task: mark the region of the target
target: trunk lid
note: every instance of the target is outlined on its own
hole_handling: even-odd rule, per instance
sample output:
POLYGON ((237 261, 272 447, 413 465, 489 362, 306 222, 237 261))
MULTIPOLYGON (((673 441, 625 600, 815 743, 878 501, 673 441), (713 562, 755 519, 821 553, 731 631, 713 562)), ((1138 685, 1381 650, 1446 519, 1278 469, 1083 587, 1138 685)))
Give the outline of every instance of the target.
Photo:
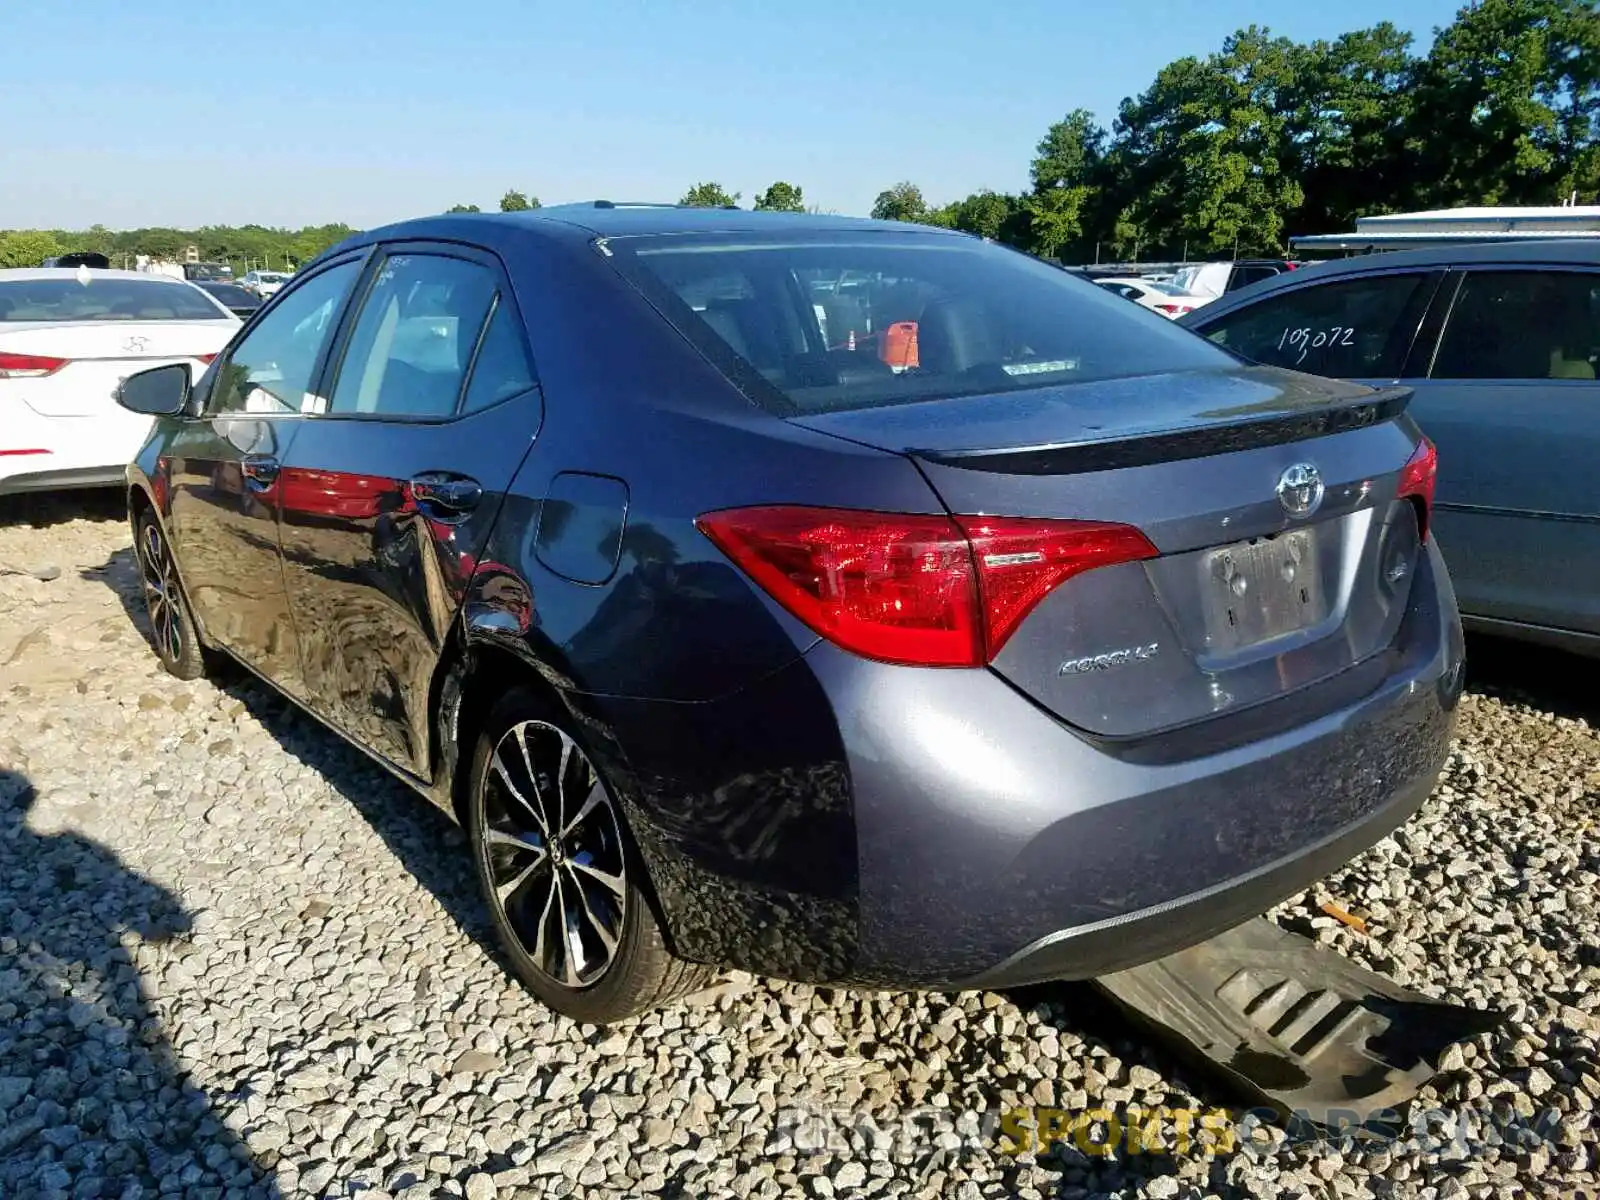
POLYGON ((1330 680, 1390 646, 1405 612, 1422 542, 1414 503, 1397 497, 1400 476, 1418 443, 1404 388, 1381 391, 1263 368, 1112 380, 1027 392, 798 417, 807 427, 911 456, 953 514, 1111 521, 1138 527, 1159 552, 1155 558, 1094 569, 1069 580, 1041 600, 994 659, 991 667, 1054 714, 1087 731, 1110 737, 1143 736, 1236 711, 1330 680))

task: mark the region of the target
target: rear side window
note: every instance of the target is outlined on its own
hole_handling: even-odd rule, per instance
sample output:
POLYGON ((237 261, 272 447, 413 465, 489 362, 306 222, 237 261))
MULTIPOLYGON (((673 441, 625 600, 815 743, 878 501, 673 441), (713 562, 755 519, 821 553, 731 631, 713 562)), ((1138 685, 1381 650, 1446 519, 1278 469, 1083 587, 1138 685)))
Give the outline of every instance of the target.
POLYGON ((225 320, 228 316, 201 291, 186 282, 99 276, 89 274, 87 283, 71 275, 57 279, 35 279, 0 283, 0 322, 225 320))
POLYGON ((476 354, 463 406, 463 412, 476 411, 523 392, 534 386, 535 380, 514 315, 506 305, 497 302, 476 354))
POLYGON ((1237 290, 1254 283, 1274 277, 1281 272, 1275 267, 1266 265, 1253 265, 1234 268, 1226 290, 1237 290))
POLYGON ((254 325, 231 353, 214 383, 212 413, 295 413, 315 411, 322 402, 307 392, 325 343, 359 271, 359 263, 352 261, 327 268, 291 290, 254 325))
POLYGON ((1591 272, 1477 271, 1467 274, 1456 297, 1431 373, 1434 379, 1542 379, 1595 380, 1600 360, 1600 274, 1591 272))
POLYGON ((1017 391, 1108 378, 1229 365, 1230 359, 1179 328, 1094 284, 1024 255, 982 241, 940 234, 853 233, 788 240, 752 235, 686 235, 608 239, 613 262, 694 342, 756 401, 782 414, 901 404, 971 394, 1017 391))
POLYGON ((1352 378, 1398 377, 1426 302, 1428 273, 1366 277, 1295 289, 1271 295, 1197 326, 1204 336, 1254 362, 1325 376, 1352 378))
POLYGON ((385 259, 366 297, 343 356, 328 411, 335 413, 432 418, 454 415, 471 358, 496 295, 496 277, 486 266, 464 259, 428 254, 398 254, 385 259))

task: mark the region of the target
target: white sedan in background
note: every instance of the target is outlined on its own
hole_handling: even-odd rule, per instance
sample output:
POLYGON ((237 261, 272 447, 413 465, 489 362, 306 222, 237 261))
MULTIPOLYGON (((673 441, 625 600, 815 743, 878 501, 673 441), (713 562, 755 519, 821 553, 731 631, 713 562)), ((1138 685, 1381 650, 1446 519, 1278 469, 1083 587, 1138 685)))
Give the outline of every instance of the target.
POLYGON ((197 376, 226 345, 242 322, 192 283, 146 273, 79 267, 0 270, 0 493, 124 484, 124 469, 146 437, 152 419, 125 411, 116 403, 115 393, 123 377, 151 366, 187 361, 197 376))
POLYGON ((1142 278, 1126 277, 1096 278, 1095 283, 1143 306, 1154 310, 1172 319, 1193 311, 1216 297, 1187 292, 1173 284, 1142 278))
POLYGON ((290 276, 286 273, 262 270, 250 270, 240 283, 245 289, 252 292, 264 300, 269 298, 284 286, 290 276))

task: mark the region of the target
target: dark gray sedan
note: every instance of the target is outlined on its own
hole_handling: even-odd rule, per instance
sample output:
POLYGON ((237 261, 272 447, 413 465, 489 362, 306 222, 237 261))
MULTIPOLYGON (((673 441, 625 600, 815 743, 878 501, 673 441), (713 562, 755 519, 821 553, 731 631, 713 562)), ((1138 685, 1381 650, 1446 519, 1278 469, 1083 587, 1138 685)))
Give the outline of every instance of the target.
POLYGON ((1461 633, 1449 582, 1427 530, 1435 454, 1405 411, 1407 395, 1240 364, 1160 317, 1027 256, 949 231, 828 217, 596 203, 515 214, 435 217, 356 235, 289 280, 197 381, 180 364, 128 378, 121 403, 158 420, 128 473, 129 502, 157 651, 173 673, 192 679, 219 653, 240 661, 465 823, 485 901, 517 975, 559 1012, 610 1022, 679 994, 721 965, 814 982, 903 987, 998 987, 1121 970, 1209 937, 1307 886, 1401 824, 1428 795, 1446 753, 1460 681, 1461 633))
POLYGON ((1544 240, 1441 247, 1328 262, 1234 293, 1178 321, 1254 362, 1372 383, 1402 383, 1416 390, 1410 411, 1437 446, 1440 460, 1434 524, 1469 627, 1600 654, 1600 439, 1600 241, 1544 240))

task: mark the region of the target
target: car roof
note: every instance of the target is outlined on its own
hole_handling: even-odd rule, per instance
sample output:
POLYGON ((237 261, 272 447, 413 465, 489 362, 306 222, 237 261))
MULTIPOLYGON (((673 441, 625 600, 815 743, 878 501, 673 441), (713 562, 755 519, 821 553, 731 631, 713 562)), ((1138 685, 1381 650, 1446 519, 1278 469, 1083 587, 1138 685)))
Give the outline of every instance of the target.
POLYGON ((540 232, 555 236, 614 236, 697 233, 848 232, 874 231, 961 237, 972 236, 932 226, 820 214, 764 212, 742 209, 633 204, 601 201, 558 205, 510 213, 446 214, 403 221, 356 235, 340 246, 351 246, 400 238, 467 237, 494 240, 517 231, 540 232))
POLYGON ((1543 238, 1521 240, 1442 245, 1410 250, 1384 251, 1312 263, 1287 275, 1304 279, 1306 273, 1315 272, 1318 278, 1403 267, 1517 263, 1600 263, 1600 240, 1543 238))
POLYGON ((1284 272, 1228 293, 1196 312, 1179 318, 1181 324, 1190 327, 1204 325, 1223 315, 1263 297, 1325 281, 1397 270, 1528 263, 1600 265, 1600 240, 1544 238, 1507 242, 1487 242, 1444 245, 1404 251, 1384 251, 1311 263, 1296 270, 1284 272))

